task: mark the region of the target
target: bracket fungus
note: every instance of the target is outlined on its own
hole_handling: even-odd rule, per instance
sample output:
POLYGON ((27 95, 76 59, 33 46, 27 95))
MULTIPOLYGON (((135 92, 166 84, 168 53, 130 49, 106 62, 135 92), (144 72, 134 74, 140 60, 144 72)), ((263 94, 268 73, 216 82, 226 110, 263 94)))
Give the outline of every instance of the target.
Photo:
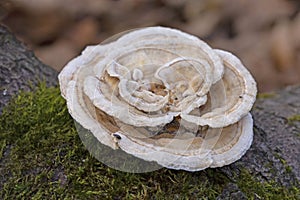
POLYGON ((220 167, 231 163, 241 158, 251 145, 253 136, 253 123, 250 111, 255 101, 257 90, 255 81, 237 57, 226 51, 213 49, 196 37, 175 29, 160 27, 148 27, 127 32, 109 43, 86 47, 82 54, 68 63, 59 75, 59 80, 62 96, 66 99, 69 112, 73 118, 85 128, 91 131, 100 142, 114 149, 120 148, 127 153, 147 161, 154 161, 164 167, 192 171, 196 171, 211 167, 220 167))

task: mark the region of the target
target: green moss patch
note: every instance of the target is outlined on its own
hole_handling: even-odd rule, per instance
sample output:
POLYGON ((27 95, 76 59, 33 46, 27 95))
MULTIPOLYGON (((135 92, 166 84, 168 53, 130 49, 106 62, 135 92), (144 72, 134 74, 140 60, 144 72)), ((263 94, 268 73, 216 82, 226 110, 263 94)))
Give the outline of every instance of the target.
POLYGON ((267 99, 276 97, 276 94, 274 93, 259 93, 257 96, 258 99, 267 99))
POLYGON ((294 123, 292 122, 299 121, 300 123, 300 115, 294 115, 290 117, 289 116, 288 121, 290 123, 294 123))
MULTIPOLYGON (((60 95, 59 88, 46 88, 43 83, 33 92, 22 92, 12 100, 10 104, 4 109, 3 114, 0 118, 0 169, 1 173, 0 182, 0 199, 215 199, 223 190, 230 181, 219 169, 210 169, 194 173, 164 169, 164 168, 150 173, 136 174, 126 173, 109 168, 90 155, 82 143, 77 133, 73 119, 69 116, 64 99, 60 95)), ((288 197, 295 198, 299 191, 284 188, 274 183, 261 183, 250 177, 250 173, 241 173, 236 179, 239 187, 251 198, 256 194, 260 197, 288 197), (250 186, 255 183, 255 187, 250 186)))
POLYGON ((241 190, 246 195, 248 199, 260 199, 281 200, 286 199, 293 200, 300 199, 300 192, 299 188, 295 187, 292 187, 288 189, 279 185, 280 184, 274 181, 266 182, 260 182, 254 177, 246 170, 242 170, 237 180, 237 184, 238 186, 241 190))
MULTIPOLYGON (((155 172, 142 174, 133 174, 121 172, 107 167, 91 156, 82 143, 77 133, 73 119, 69 116, 64 99, 60 96, 60 92, 58 88, 47 88, 42 84, 34 93, 22 92, 16 97, 13 100, 4 111, 0 119, 0 144, 1 156, 6 149, 10 149, 8 158, 5 161, 4 176, 9 177, 0 190, 1 198, 6 199, 22 198, 29 199, 55 199, 59 198, 76 199, 118 199, 122 198, 137 199, 145 198, 154 196, 161 199, 192 196, 191 197, 207 196, 214 199, 222 190, 227 178, 221 178, 215 181, 213 177, 207 178, 204 173, 192 173, 162 169, 155 172)), ((208 170, 216 176, 224 176, 217 170, 208 170)))

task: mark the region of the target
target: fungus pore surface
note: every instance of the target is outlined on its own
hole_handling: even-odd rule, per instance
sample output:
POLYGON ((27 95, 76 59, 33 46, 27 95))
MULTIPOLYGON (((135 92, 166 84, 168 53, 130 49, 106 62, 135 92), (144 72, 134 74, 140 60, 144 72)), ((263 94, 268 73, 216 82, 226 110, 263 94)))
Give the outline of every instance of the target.
POLYGON ((149 27, 131 31, 103 44, 87 47, 80 56, 70 61, 59 74, 59 81, 62 96, 66 99, 69 112, 74 119, 93 134, 101 143, 115 149, 121 149, 127 153, 147 161, 154 161, 164 167, 192 171, 196 171, 211 167, 220 167, 236 161, 245 153, 252 143, 253 133, 253 123, 250 111, 254 103, 257 91, 255 80, 237 57, 226 51, 213 49, 203 41, 196 37, 175 29, 160 27, 149 27))

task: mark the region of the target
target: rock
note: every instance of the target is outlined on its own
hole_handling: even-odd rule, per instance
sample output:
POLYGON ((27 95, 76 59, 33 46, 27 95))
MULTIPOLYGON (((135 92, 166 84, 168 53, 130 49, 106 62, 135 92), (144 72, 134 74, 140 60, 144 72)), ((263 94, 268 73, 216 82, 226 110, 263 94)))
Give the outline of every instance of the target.
POLYGON ((34 53, 30 50, 23 44, 19 41, 9 32, 7 28, 0 26, 0 115, 2 110, 2 109, 8 102, 12 96, 16 94, 20 90, 28 90, 32 89, 30 85, 35 85, 39 82, 43 80, 49 85, 57 85, 57 72, 44 64, 35 57, 34 53))
POLYGON ((223 192, 217 199, 218 200, 230 199, 235 200, 246 200, 247 198, 243 192, 241 192, 237 185, 232 183, 229 183, 226 188, 225 188, 223 192))

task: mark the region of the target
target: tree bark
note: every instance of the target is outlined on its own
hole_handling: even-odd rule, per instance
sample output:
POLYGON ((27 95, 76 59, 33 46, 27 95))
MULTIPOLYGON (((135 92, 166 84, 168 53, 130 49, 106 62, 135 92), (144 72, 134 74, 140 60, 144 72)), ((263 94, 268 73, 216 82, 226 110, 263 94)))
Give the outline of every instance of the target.
MULTIPOLYGON (((254 139, 251 147, 246 154, 239 161, 227 166, 220 168, 226 174, 229 179, 235 174, 239 174, 244 167, 254 176, 261 180, 274 180, 284 186, 298 185, 300 178, 300 121, 292 120, 292 117, 300 114, 300 86, 293 86, 277 92, 267 98, 259 98, 256 102, 252 111, 254 119, 254 139)), ((14 94, 17 94, 19 90, 31 90, 30 82, 35 86, 40 80, 44 80, 49 85, 57 85, 57 72, 44 64, 35 57, 32 51, 27 49, 26 46, 19 41, 4 27, 0 25, 0 112, 14 94)), ((230 198, 241 198, 242 196, 234 197, 241 193, 234 180, 224 190, 219 199, 230 198)))
POLYGON ((47 66, 37 59, 34 55, 33 51, 29 50, 23 43, 16 39, 14 35, 10 33, 6 27, 0 25, 0 114, 2 113, 2 109, 8 102, 12 95, 16 94, 20 90, 30 90, 31 86, 35 85, 41 81, 45 81, 48 86, 57 84, 57 72, 53 69, 47 66))

